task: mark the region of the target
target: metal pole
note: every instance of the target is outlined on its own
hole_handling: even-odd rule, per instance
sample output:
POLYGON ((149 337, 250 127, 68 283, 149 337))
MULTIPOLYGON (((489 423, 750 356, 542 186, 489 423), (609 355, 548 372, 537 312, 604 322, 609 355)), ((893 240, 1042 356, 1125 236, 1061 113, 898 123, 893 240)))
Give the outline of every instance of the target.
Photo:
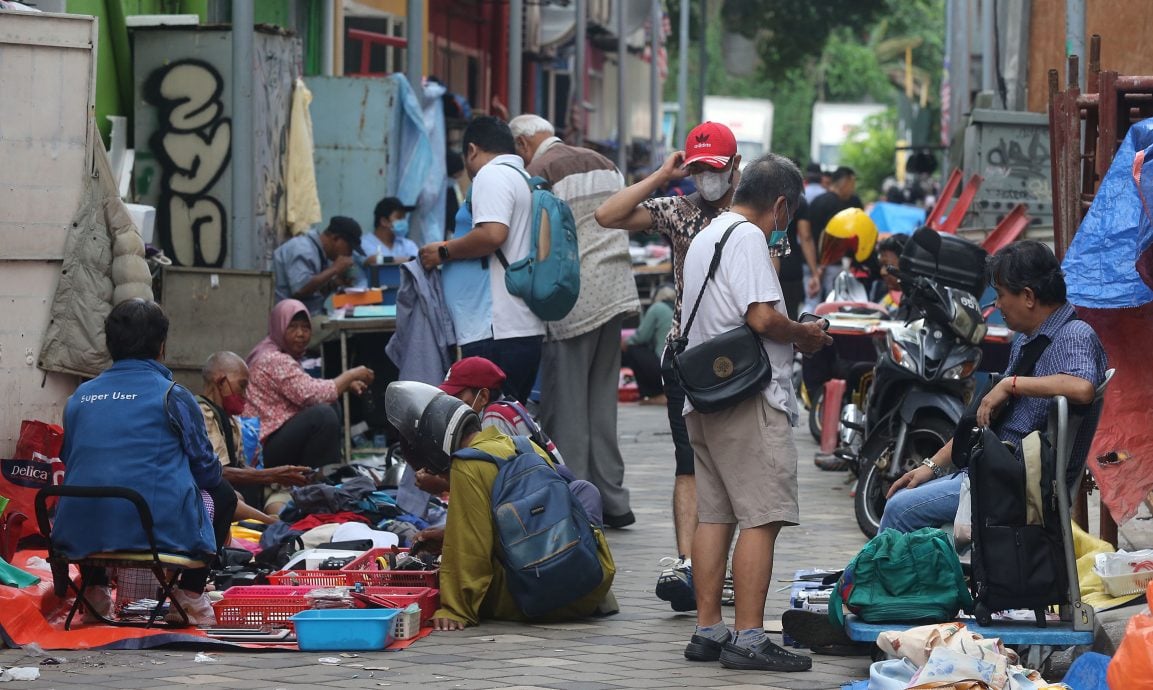
POLYGON ((421 0, 407 0, 406 27, 406 37, 407 41, 406 54, 406 76, 412 89, 417 95, 418 101, 422 99, 423 89, 422 83, 423 77, 423 42, 424 30, 423 26, 424 4, 421 0))
POLYGON ((982 55, 982 83, 981 90, 991 92, 996 89, 995 80, 995 33, 994 22, 995 0, 982 0, 981 7, 982 55))
POLYGON ((251 270, 256 268, 254 215, 255 199, 254 193, 253 118, 253 76, 254 8, 251 0, 235 0, 232 4, 232 101, 233 112, 231 156, 232 218, 230 244, 231 254, 230 263, 233 269, 251 270))
POLYGON ((576 0, 576 24, 574 70, 572 77, 571 103, 569 128, 572 133, 572 143, 578 146, 583 143, 584 132, 586 128, 584 104, 586 99, 584 87, 587 68, 586 48, 587 38, 587 0, 576 0))
POLYGON ((970 81, 972 50, 972 46, 970 30, 970 20, 971 4, 965 0, 959 3, 957 35, 960 43, 960 49, 959 53, 961 58, 957 71, 959 77, 955 85, 958 90, 958 101, 957 120, 953 123, 954 131, 961 127, 964 114, 969 112, 971 108, 970 81))
POLYGON ((941 142, 945 147, 942 151, 942 178, 946 177, 951 171, 949 150, 948 146, 951 142, 951 130, 955 123, 955 113, 953 107, 955 101, 952 91, 955 87, 953 75, 954 44, 953 32, 955 5, 955 0, 946 0, 945 7, 945 37, 943 73, 942 77, 949 86, 949 97, 947 103, 942 93, 941 111, 947 114, 943 119, 943 125, 941 135, 941 142))
POLYGON ((657 57, 660 44, 659 39, 662 21, 662 10, 660 0, 651 0, 650 68, 650 98, 650 138, 651 142, 650 161, 654 171, 661 163, 659 141, 661 125, 661 107, 659 70, 657 57))
POLYGON ((326 76, 332 76, 334 72, 334 23, 335 15, 334 0, 324 0, 323 7, 323 19, 321 32, 322 54, 322 74, 326 76))
POLYGON ((624 0, 615 1, 616 10, 617 48, 617 167, 627 180, 628 172, 628 158, 627 154, 628 138, 628 124, 625 83, 626 73, 625 66, 628 52, 625 31, 625 21, 624 0))
POLYGON ((524 0, 509 0, 510 15, 509 20, 509 29, 510 39, 509 46, 508 79, 509 97, 508 108, 510 118, 521 115, 523 30, 524 8, 524 0))
POLYGON ((689 19, 690 5, 689 0, 680 0, 680 9, 678 59, 678 126, 674 136, 673 146, 677 148, 687 135, 688 73, 689 31, 689 19))
POLYGON ((1085 68, 1088 61, 1085 51, 1085 0, 1066 0, 1066 56, 1076 55, 1080 57, 1077 77, 1080 89, 1084 91, 1086 87, 1086 77, 1085 68))
POLYGON ((697 108, 698 123, 704 121, 704 101, 707 89, 707 69, 708 65, 707 38, 708 11, 709 0, 700 0, 701 21, 698 66, 699 70, 699 82, 697 108))

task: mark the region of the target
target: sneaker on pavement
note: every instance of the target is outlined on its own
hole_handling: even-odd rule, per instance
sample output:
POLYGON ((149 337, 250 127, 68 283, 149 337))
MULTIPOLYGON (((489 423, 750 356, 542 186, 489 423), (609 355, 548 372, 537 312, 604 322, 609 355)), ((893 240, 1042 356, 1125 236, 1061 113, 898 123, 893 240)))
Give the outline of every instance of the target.
POLYGON ((813 660, 809 657, 792 653, 776 645, 766 638, 763 642, 748 648, 740 647, 731 642, 725 643, 719 657, 720 665, 725 668, 740 670, 756 670, 778 672, 797 672, 811 670, 813 660))
POLYGON ((106 585, 102 586, 90 586, 84 590, 85 599, 96 610, 96 615, 86 606, 82 605, 82 623, 102 624, 106 622, 99 617, 111 618, 114 610, 111 588, 106 585))
POLYGON ((709 662, 718 660, 725 644, 732 640, 731 632, 727 632, 725 641, 718 641, 694 633, 684 651, 684 657, 691 661, 709 662))
MULTIPOLYGON (((206 593, 197 594, 178 588, 174 590, 172 598, 187 614, 189 625, 200 627, 211 627, 216 625, 216 618, 209 598, 206 593)), ((183 620, 175 606, 170 606, 164 620, 171 624, 182 624, 183 620)))
POLYGON ((695 591, 693 587, 691 566, 691 562, 682 558, 676 558, 667 557, 660 560, 663 569, 659 576, 655 591, 658 598, 669 602, 673 610, 679 612, 691 611, 696 609, 695 591))

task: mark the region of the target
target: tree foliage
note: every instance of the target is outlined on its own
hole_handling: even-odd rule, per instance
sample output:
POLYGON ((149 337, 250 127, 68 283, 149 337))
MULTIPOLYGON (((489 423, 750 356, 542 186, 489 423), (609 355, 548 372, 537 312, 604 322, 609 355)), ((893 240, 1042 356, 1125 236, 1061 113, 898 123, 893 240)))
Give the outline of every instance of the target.
POLYGON ((833 30, 839 27, 864 27, 870 25, 889 0, 723 0, 722 18, 728 30, 756 40, 767 73, 780 73, 804 64, 806 60, 818 55, 833 30))
POLYGON ((897 119, 895 111, 891 108, 882 113, 868 117, 862 127, 856 128, 851 132, 848 139, 841 147, 841 163, 856 170, 861 197, 867 202, 875 200, 885 178, 895 174, 896 133, 897 119))

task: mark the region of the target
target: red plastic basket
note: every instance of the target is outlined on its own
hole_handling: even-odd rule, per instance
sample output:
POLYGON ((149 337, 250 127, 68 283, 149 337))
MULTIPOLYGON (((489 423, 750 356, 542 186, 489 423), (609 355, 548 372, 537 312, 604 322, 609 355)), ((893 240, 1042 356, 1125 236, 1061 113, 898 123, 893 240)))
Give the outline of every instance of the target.
POLYGON ((398 570, 381 570, 376 558, 385 557, 393 550, 389 548, 373 548, 344 567, 341 572, 346 573, 350 586, 359 582, 366 585, 379 586, 439 589, 439 570, 416 571, 398 570))
POLYGON ((290 597, 270 597, 223 599, 213 604, 214 611, 218 627, 247 628, 261 628, 267 626, 282 628, 292 628, 291 617, 300 612, 312 608, 304 596, 290 597))
POLYGON ((267 575, 271 585, 287 586, 296 588, 309 587, 325 587, 348 586, 352 584, 344 571, 324 570, 300 570, 281 571, 267 575))
POLYGON ((386 600, 392 604, 387 607, 403 609, 413 603, 417 603, 421 611, 421 621, 423 622, 431 619, 439 607, 439 591, 431 588, 381 587, 370 586, 364 588, 363 594, 378 600, 386 600))
POLYGON ((291 597, 304 595, 316 588, 310 585, 298 586, 276 585, 254 585, 252 586, 234 586, 224 591, 222 596, 226 599, 235 598, 291 597))

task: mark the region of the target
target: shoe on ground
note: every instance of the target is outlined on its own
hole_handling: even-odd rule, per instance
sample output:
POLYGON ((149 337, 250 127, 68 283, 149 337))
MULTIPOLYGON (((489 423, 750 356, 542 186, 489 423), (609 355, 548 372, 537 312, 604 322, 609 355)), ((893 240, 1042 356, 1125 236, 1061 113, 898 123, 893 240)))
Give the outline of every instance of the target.
POLYGON ((814 455, 814 465, 823 471, 837 472, 848 470, 848 463, 834 454, 826 454, 818 453, 814 455))
POLYGON ((823 613, 800 609, 786 609, 782 615, 782 631, 802 646, 808 647, 851 646, 857 644, 840 628, 831 622, 827 614, 823 613))
POLYGON ((636 518, 631 510, 621 515, 612 515, 606 514, 603 516, 604 524, 608 527, 616 529, 620 529, 636 523, 636 518))
POLYGON ((762 642, 749 648, 740 647, 731 642, 725 643, 719 656, 720 665, 725 668, 737 670, 755 670, 777 672, 798 672, 811 670, 812 662, 810 657, 792 653, 776 645, 767 638, 762 642))
MULTIPOLYGON (((187 615, 189 625, 199 627, 211 627, 216 625, 216 618, 209 598, 206 593, 197 594, 177 587, 173 592, 172 600, 181 607, 187 615)), ((183 624, 183 620, 175 606, 171 605, 165 617, 166 622, 172 624, 183 624)))
POLYGON ((85 605, 81 604, 82 622, 88 624, 107 624, 99 616, 110 619, 112 618, 114 610, 112 595, 110 587, 105 586, 90 586, 84 590, 84 596, 87 601, 96 611, 97 616, 85 605))
POLYGON ((725 641, 718 641, 695 634, 694 633, 684 651, 684 657, 688 660, 692 661, 711 662, 719 659, 724 646, 731 641, 732 635, 730 631, 725 641))
POLYGON ((695 590, 693 586, 691 563, 682 558, 674 559, 670 557, 661 560, 662 570, 658 578, 655 593, 659 599, 669 602, 674 611, 683 612, 696 610, 695 590))

